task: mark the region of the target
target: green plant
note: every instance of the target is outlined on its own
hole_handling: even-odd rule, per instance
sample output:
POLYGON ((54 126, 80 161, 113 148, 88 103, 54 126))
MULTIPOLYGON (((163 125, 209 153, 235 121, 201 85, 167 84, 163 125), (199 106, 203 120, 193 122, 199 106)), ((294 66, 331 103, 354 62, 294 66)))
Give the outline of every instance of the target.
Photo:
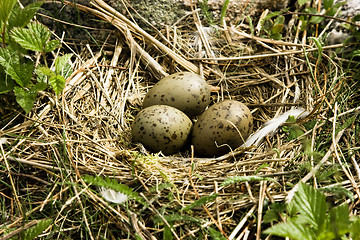
POLYGON ((280 11, 276 11, 269 14, 261 21, 262 30, 266 33, 267 37, 278 40, 282 38, 282 34, 281 33, 284 27, 285 18, 280 11))
POLYGON ((18 104, 28 113, 32 108, 36 99, 37 93, 51 87, 55 94, 59 95, 62 91, 65 85, 65 79, 71 75, 71 67, 68 62, 72 54, 67 54, 55 60, 55 70, 51 70, 48 66, 47 59, 47 53, 54 51, 61 45, 59 40, 51 40, 51 33, 49 29, 40 23, 31 20, 44 2, 36 2, 21 8, 16 0, 2 0, 0 3, 0 37, 2 46, 0 49, 0 94, 14 92, 18 104))
MULTIPOLYGON (((298 18, 302 21, 301 30, 309 30, 309 26, 312 24, 320 24, 325 18, 326 17, 316 16, 320 14, 317 9, 316 9, 312 7, 306 7, 303 11, 304 13, 308 13, 310 15, 302 15, 298 18)), ((328 16, 334 16, 337 12, 341 6, 345 5, 345 1, 341 2, 334 3, 334 0, 324 0, 323 3, 323 7, 325 11, 326 12, 322 14, 328 16)), ((298 0, 298 5, 302 6, 311 0, 298 0)))
POLYGON ((344 203, 330 209, 330 204, 326 202, 326 197, 321 191, 310 186, 304 183, 300 182, 299 187, 293 198, 286 206, 286 213, 280 213, 281 207, 277 207, 276 210, 268 210, 267 215, 265 219, 272 221, 276 220, 276 216, 274 213, 282 214, 286 221, 275 225, 263 232, 265 233, 297 240, 302 240, 325 239, 329 240, 334 239, 350 239, 346 237, 353 239, 360 239, 359 231, 360 217, 350 217, 348 204, 344 203))

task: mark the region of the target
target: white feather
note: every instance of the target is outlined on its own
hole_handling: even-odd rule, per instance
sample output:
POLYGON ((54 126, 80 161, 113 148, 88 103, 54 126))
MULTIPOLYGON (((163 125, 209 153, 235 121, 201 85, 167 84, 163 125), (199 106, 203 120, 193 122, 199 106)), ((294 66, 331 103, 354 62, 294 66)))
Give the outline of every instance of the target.
POLYGON ((261 140, 266 136, 271 133, 275 132, 282 124, 286 122, 289 117, 289 116, 293 116, 296 118, 301 118, 306 116, 310 113, 305 110, 305 109, 301 108, 297 108, 288 111, 273 119, 264 124, 264 126, 255 133, 248 138, 242 146, 243 147, 249 147, 253 145, 258 146, 261 140))
POLYGON ((127 195, 124 194, 120 192, 114 191, 116 190, 106 188, 104 187, 100 187, 100 193, 103 198, 108 201, 113 203, 120 204, 126 202, 128 198, 127 195))

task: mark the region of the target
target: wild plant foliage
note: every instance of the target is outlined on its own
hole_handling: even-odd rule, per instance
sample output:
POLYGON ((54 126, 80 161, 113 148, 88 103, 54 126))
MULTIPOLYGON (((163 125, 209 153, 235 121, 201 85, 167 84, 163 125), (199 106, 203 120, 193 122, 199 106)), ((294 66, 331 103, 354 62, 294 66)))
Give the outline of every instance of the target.
POLYGON ((44 2, 36 2, 21 8, 16 0, 2 0, 0 3, 0 37, 1 41, 0 56, 0 94, 12 92, 15 94, 17 103, 28 113, 33 107, 38 92, 51 88, 57 96, 61 93, 65 85, 65 79, 71 75, 71 65, 68 63, 72 55, 67 54, 55 60, 55 70, 51 70, 48 66, 47 54, 59 48, 61 44, 59 40, 51 40, 51 32, 47 27, 40 23, 35 21, 31 21, 44 2))

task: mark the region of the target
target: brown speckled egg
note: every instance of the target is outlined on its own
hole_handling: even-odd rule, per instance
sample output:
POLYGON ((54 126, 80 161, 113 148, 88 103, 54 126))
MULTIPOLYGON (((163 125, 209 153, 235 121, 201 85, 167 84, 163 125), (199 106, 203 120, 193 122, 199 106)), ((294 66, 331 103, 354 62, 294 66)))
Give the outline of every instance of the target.
POLYGON ((146 95, 143 101, 143 107, 145 108, 154 105, 166 105, 174 107, 180 110, 190 117, 196 116, 201 114, 206 108, 210 102, 210 88, 206 81, 196 74, 189 72, 180 72, 168 76, 164 78, 154 85, 149 91, 146 95))
POLYGON ((228 152, 232 149, 233 150, 241 145, 251 133, 253 125, 253 118, 251 113, 247 106, 238 101, 230 100, 225 100, 225 101, 217 103, 208 108, 199 118, 197 122, 194 125, 192 135, 192 143, 194 146, 195 151, 198 155, 210 157, 219 156, 228 152))
POLYGON ((192 121, 182 112, 174 107, 163 105, 154 105, 140 111, 136 117, 132 126, 132 133, 133 141, 142 143, 145 147, 154 152, 162 151, 163 154, 167 155, 175 153, 182 148, 189 136, 192 126, 192 121))

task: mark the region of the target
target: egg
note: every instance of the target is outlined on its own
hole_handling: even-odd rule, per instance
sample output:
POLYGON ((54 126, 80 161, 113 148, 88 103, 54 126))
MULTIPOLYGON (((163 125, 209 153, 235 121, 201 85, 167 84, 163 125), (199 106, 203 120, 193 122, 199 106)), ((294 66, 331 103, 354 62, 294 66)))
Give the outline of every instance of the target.
POLYGON ((193 117, 201 114, 206 108, 210 102, 210 88, 206 81, 196 74, 189 72, 180 72, 168 76, 164 78, 154 85, 148 92, 144 98, 143 103, 144 108, 154 105, 166 105, 174 107, 180 110, 190 117, 193 117))
POLYGON ((183 147, 189 137, 192 126, 192 122, 187 115, 174 107, 163 105, 154 105, 141 110, 136 116, 132 125, 132 135, 133 141, 142 143, 145 147, 154 152, 162 151, 163 154, 168 155, 175 153, 183 147))
POLYGON ((192 142, 196 154, 209 157, 218 156, 222 155, 240 146, 251 133, 253 126, 253 118, 251 113, 247 106, 239 101, 231 100, 225 100, 225 101, 217 103, 208 108, 199 118, 197 122, 194 125, 192 133, 192 142))

